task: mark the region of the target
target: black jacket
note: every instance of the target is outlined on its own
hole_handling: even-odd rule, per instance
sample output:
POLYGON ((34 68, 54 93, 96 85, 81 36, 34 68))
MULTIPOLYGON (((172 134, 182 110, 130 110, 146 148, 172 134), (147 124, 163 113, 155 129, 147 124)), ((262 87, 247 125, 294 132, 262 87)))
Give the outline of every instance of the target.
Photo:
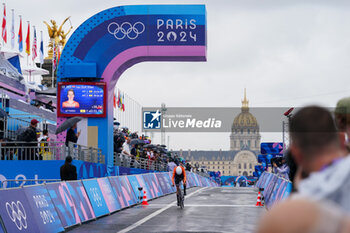
POLYGON ((77 180, 77 174, 76 167, 73 165, 69 163, 65 163, 65 164, 61 166, 60 171, 60 176, 62 181, 69 180, 77 180))
POLYGON ((78 138, 75 133, 73 129, 71 128, 70 128, 67 133, 66 138, 66 145, 67 147, 69 142, 77 143, 78 138))
POLYGON ((29 126, 19 137, 19 141, 30 142, 36 142, 34 143, 27 143, 24 145, 29 146, 37 146, 37 137, 36 128, 29 126))

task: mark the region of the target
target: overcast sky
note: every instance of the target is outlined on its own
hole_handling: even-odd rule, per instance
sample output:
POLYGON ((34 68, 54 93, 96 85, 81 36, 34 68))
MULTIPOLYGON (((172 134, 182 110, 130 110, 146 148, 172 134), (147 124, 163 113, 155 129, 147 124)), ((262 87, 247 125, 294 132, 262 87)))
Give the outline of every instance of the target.
MULTIPOLYGON (((21 14, 25 23, 28 19, 39 30, 44 30, 47 43, 48 38, 45 26, 41 21, 53 19, 60 24, 64 18, 71 16, 72 27, 77 28, 83 21, 97 13, 108 8, 123 5, 148 4, 206 4, 207 9, 208 61, 204 63, 142 63, 136 65, 124 73, 118 83, 119 87, 144 106, 158 106, 163 102, 172 107, 240 107, 243 91, 247 87, 247 94, 251 107, 278 107, 303 106, 316 103, 325 106, 334 106, 339 98, 350 96, 350 4, 346 1, 309 1, 295 0, 291 1, 231 0, 186 1, 179 0, 143 1, 129 0, 125 1, 95 0, 7 0, 0 2, 5 2, 8 10, 8 23, 10 19, 10 9, 15 9, 16 19, 18 25, 18 15, 21 14)), ((170 147, 176 149, 229 149, 229 133, 225 134, 170 134, 170 147)), ((281 141, 281 134, 263 134, 263 141, 281 141)), ((17 24, 15 32, 19 33, 17 24)))

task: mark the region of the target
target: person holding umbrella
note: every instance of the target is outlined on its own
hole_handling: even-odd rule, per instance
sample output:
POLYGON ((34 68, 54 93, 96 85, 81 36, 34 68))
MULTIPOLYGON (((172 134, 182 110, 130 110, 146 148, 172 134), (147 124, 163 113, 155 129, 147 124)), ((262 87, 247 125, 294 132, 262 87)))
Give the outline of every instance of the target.
POLYGON ((82 117, 73 117, 68 119, 64 122, 57 128, 55 133, 56 135, 63 132, 68 129, 69 129, 66 136, 66 140, 65 143, 68 148, 69 142, 77 143, 77 141, 79 137, 81 132, 79 131, 76 135, 75 130, 77 127, 77 123, 83 119, 82 117))
POLYGON ((77 143, 77 141, 81 133, 81 131, 80 131, 77 133, 75 133, 75 129, 77 128, 77 124, 75 124, 68 130, 66 138, 66 142, 65 143, 67 147, 69 146, 69 142, 76 143, 77 143))

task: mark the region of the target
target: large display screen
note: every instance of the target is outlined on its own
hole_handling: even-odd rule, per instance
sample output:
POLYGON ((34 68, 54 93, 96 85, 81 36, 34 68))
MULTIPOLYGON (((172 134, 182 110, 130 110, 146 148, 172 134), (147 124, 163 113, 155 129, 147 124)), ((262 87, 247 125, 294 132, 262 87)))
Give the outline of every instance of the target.
POLYGON ((92 117, 106 117, 106 83, 102 82, 59 82, 57 95, 58 99, 58 103, 57 109, 59 117, 69 117, 73 116, 92 117))

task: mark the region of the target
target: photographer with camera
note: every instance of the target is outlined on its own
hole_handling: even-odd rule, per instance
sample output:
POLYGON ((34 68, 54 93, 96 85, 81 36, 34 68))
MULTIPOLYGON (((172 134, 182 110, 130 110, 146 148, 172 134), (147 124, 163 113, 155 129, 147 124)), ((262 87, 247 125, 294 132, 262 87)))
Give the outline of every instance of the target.
POLYGON ((286 160, 283 156, 282 158, 275 158, 271 160, 271 161, 273 168, 273 172, 279 176, 283 178, 288 180, 289 178, 289 174, 288 176, 289 170, 289 168, 287 164, 286 165, 286 160))

